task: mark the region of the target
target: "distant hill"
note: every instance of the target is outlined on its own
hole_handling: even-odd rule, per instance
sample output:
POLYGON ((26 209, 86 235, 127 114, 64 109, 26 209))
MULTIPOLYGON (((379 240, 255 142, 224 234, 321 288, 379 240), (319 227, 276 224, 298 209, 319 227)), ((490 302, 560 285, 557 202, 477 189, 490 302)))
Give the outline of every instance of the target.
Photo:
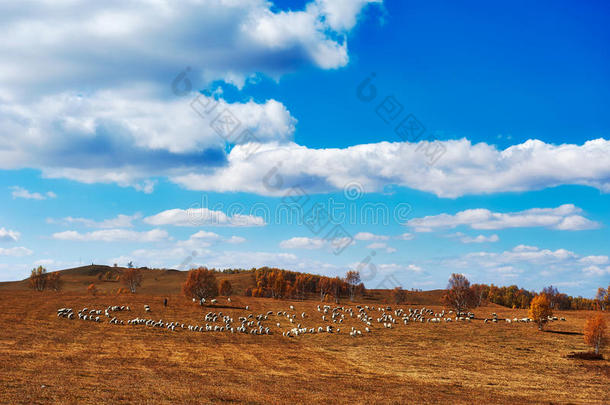
MULTIPOLYGON (((58 271, 61 273, 63 282, 62 291, 74 293, 86 293, 88 286, 93 283, 102 294, 113 294, 120 288, 125 288, 118 280, 119 273, 126 268, 94 264, 58 271)), ((161 295, 174 295, 181 294, 181 287, 186 279, 187 272, 173 269, 152 269, 142 268, 143 279, 142 285, 138 290, 138 294, 161 295)), ((247 288, 255 287, 254 272, 246 271, 231 274, 227 273, 218 273, 217 277, 219 282, 225 279, 230 280, 235 295, 243 295, 247 288)), ((444 290, 431 290, 429 291, 406 291, 407 299, 406 303, 418 305, 438 305, 444 290)), ((370 289, 358 301, 384 304, 391 302, 390 290, 378 289, 370 289)), ((0 290, 29 290, 28 279, 19 281, 9 282, 0 282, 0 290)), ((311 299, 318 300, 318 296, 312 295, 311 299)))

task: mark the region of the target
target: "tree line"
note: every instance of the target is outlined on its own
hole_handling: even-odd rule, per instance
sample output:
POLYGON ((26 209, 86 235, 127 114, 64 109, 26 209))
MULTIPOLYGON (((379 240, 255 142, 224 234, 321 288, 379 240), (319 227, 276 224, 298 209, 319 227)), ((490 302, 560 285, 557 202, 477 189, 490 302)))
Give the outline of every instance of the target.
MULTIPOLYGON (((532 301, 539 294, 519 287, 515 285, 507 286, 500 286, 481 284, 472 284, 472 288, 475 299, 480 306, 483 301, 486 301, 507 307, 523 309, 529 308, 532 301)), ((559 310, 604 310, 610 307, 610 295, 607 291, 610 289, 599 288, 595 299, 584 298, 580 296, 576 297, 570 296, 564 293, 560 293, 556 287, 548 286, 541 291, 541 294, 545 294, 549 299, 551 308, 559 310)))
POLYGON ((248 296, 281 299, 304 299, 311 295, 318 296, 322 302, 328 297, 332 297, 337 303, 342 298, 348 298, 352 301, 356 296, 365 294, 364 284, 361 281, 360 274, 356 271, 348 271, 344 277, 329 277, 312 274, 295 272, 276 268, 263 267, 254 270, 255 287, 245 289, 245 295, 248 296))

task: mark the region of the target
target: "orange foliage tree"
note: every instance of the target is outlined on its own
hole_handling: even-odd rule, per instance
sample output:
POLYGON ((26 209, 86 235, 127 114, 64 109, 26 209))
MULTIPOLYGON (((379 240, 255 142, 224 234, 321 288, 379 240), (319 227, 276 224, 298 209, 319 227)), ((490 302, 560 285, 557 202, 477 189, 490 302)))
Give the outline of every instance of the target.
POLYGON ((31 270, 31 274, 29 280, 29 286, 37 291, 42 291, 46 288, 48 274, 45 268, 40 266, 31 270))
POLYGON ((187 279, 182 286, 182 292, 188 297, 200 300, 202 298, 215 298, 218 294, 218 284, 216 279, 215 272, 204 267, 190 270, 187 276, 187 279))
POLYGON ((96 286, 93 283, 89 285, 87 289, 88 293, 92 294, 94 297, 97 294, 98 290, 96 286))
POLYGON ((474 291, 471 289, 469 280, 462 274, 453 273, 450 278, 448 283, 447 290, 440 300, 442 304, 453 309, 459 313, 464 312, 470 308, 476 306, 477 302, 474 291))
POLYGON ((607 342, 607 335, 606 337, 607 328, 606 323, 604 318, 601 314, 597 314, 588 319, 585 323, 584 330, 584 338, 587 345, 594 347, 595 354, 599 354, 600 351, 607 342))
POLYGON ((220 295, 227 296, 231 295, 232 293, 233 292, 231 283, 227 280, 225 278, 220 284, 220 295))
POLYGON ((142 271, 140 269, 132 268, 127 268, 122 271, 120 278, 123 284, 127 286, 131 292, 131 293, 135 293, 137 288, 141 286, 142 281, 143 277, 142 271))
POLYGON ((546 294, 540 294, 532 299, 530 306, 528 315, 533 321, 537 323, 539 330, 542 330, 544 326, 548 321, 548 317, 552 315, 551 303, 549 299, 546 294))

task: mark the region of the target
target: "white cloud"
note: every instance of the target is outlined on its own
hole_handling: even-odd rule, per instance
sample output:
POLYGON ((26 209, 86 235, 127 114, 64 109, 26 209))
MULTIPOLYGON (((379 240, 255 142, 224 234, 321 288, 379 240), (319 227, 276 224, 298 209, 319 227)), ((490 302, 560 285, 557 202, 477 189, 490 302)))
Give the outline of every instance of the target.
POLYGON ((384 242, 375 242, 368 245, 367 248, 368 249, 376 250, 380 250, 384 249, 386 253, 394 253, 398 250, 392 247, 390 247, 384 242))
MULTIPOLYGON (((310 192, 327 192, 341 190, 347 183, 358 182, 368 192, 381 191, 385 185, 392 184, 433 193, 441 197, 453 198, 470 194, 488 194, 500 192, 536 190, 566 184, 588 185, 606 192, 610 192, 610 160, 606 158, 610 153, 610 142, 603 139, 589 141, 582 145, 555 145, 533 140, 501 150, 483 143, 473 145, 466 139, 437 142, 447 151, 434 165, 430 165, 425 149, 429 143, 385 142, 352 146, 344 149, 311 149, 291 143, 280 144, 272 143, 265 145, 252 154, 238 144, 227 157, 228 164, 205 174, 192 173, 187 175, 170 177, 174 181, 188 189, 214 191, 244 191, 267 195, 282 195, 292 187, 299 186, 310 192)), ((582 227, 589 224, 574 224, 578 219, 572 218, 557 227, 582 227)))
POLYGON ((23 247, 15 247, 11 248, 0 248, 0 256, 9 256, 18 257, 27 256, 33 254, 33 251, 27 248, 23 247))
POLYGON ((457 238, 463 243, 467 244, 474 243, 480 243, 495 242, 499 241, 498 235, 494 234, 488 236, 484 235, 479 235, 474 237, 466 235, 460 232, 449 235, 447 237, 457 238))
POLYGON ((580 263, 586 264, 601 265, 609 263, 610 261, 609 257, 604 255, 601 255, 597 256, 587 256, 580 259, 580 263))
POLYGON ((388 236, 382 235, 377 235, 372 233, 366 232, 358 232, 354 237, 354 239, 359 240, 365 241, 376 240, 388 240, 389 238, 388 236))
POLYGON ((234 214, 230 216, 220 211, 212 210, 205 208, 190 208, 186 210, 180 209, 172 209, 164 211, 152 216, 144 218, 144 222, 152 225, 159 226, 168 225, 190 227, 207 225, 208 226, 222 226, 241 227, 262 226, 266 225, 264 218, 258 216, 239 214, 234 214))
POLYGON ((329 250, 338 251, 354 244, 353 238, 349 237, 340 237, 332 239, 326 239, 315 237, 316 238, 302 237, 294 237, 280 242, 280 247, 284 249, 302 249, 313 250, 325 248, 329 250))
POLYGON ((280 242, 280 247, 284 249, 306 249, 310 250, 319 249, 323 248, 326 244, 326 240, 320 238, 298 237, 293 237, 293 238, 286 240, 280 242))
POLYGON ((493 212, 487 209, 471 209, 459 212, 453 215, 447 213, 408 220, 407 225, 419 232, 427 232, 439 229, 454 228, 458 226, 468 226, 473 229, 486 230, 527 227, 544 227, 559 230, 582 230, 599 228, 600 224, 583 217, 581 209, 571 204, 565 204, 555 208, 535 208, 517 212, 503 213, 493 212))
POLYGON ((164 230, 156 229, 140 232, 131 230, 119 229, 107 229, 86 233, 81 233, 71 230, 52 234, 53 239, 76 241, 90 241, 113 242, 157 242, 169 239, 169 234, 164 230))
POLYGON ((526 272, 535 277, 542 276, 556 280, 562 275, 583 274, 590 277, 602 276, 607 270, 604 266, 608 264, 608 256, 581 256, 574 252, 564 249, 542 249, 536 246, 520 245, 500 253, 480 251, 466 254, 459 258, 446 260, 444 264, 460 269, 480 269, 500 275, 514 277, 526 272))
POLYGON ((411 233, 404 233, 398 236, 397 235, 397 239, 406 240, 411 240, 416 236, 411 233))
MULTIPOLYGON (((153 176, 179 175, 222 164, 224 160, 224 140, 211 125, 217 115, 228 109, 241 122, 237 132, 250 131, 254 137, 231 137, 237 142, 251 142, 285 141, 291 139, 296 121, 282 104, 272 99, 260 105, 252 101, 231 104, 201 95, 198 101, 215 105, 215 113, 202 117, 189 106, 189 99, 157 100, 154 93, 141 89, 103 90, 85 97, 79 94, 63 94, 44 97, 28 105, 0 105, 0 139, 7 147, 0 151, 0 168, 7 169, 30 167, 41 169, 45 178, 66 178, 86 183, 116 183, 122 186, 132 186, 144 192, 153 192, 155 182, 148 179, 153 176), (13 137, 16 132, 27 136, 13 137)), ((13 197, 43 199, 52 197, 51 193, 44 195, 15 187, 13 197)))
POLYGON ((351 30, 355 25, 361 9, 368 4, 375 3, 381 4, 383 0, 317 0, 316 4, 320 9, 326 20, 326 21, 331 28, 337 31, 351 30))
POLYGON ((88 218, 82 218, 66 217, 58 220, 51 218, 47 218, 47 223, 52 224, 59 224, 65 226, 69 226, 75 224, 79 224, 87 227, 94 228, 108 229, 115 228, 129 228, 133 227, 133 221, 141 218, 141 214, 128 215, 120 214, 117 217, 100 221, 96 221, 88 218))
MULTIPOLYGON (((12 195, 13 199, 21 198, 25 199, 44 200, 51 198, 55 198, 58 196, 54 192, 50 191, 46 192, 47 193, 42 194, 38 192, 31 192, 24 188, 18 186, 14 186, 10 188, 14 191, 12 191, 12 195)), ((1 138, 1 132, 0 134, 0 140, 1 138)), ((0 119, 2 118, 0 115, 0 119)))
POLYGON ((583 272, 587 275, 592 276, 596 276, 600 277, 606 275, 606 274, 610 275, 610 266, 606 266, 605 268, 599 266, 593 265, 583 268, 583 272))
POLYGON ((0 51, 5 60, 0 71, 0 86, 33 95, 41 91, 49 92, 71 86, 75 88, 107 87, 136 82, 168 82, 186 66, 192 66, 192 84, 199 86, 210 80, 223 79, 240 86, 253 74, 262 73, 275 77, 299 67, 313 65, 326 69, 344 66, 348 61, 346 40, 343 32, 352 29, 366 1, 345 2, 325 1, 309 2, 303 10, 275 12, 273 3, 265 0, 190 0, 171 3, 153 0, 131 0, 90 4, 52 3, 45 0, 33 0, 4 10, 0 16, 4 36, 8 39, 0 44, 0 51), (112 49, 112 58, 108 58, 107 49, 112 49))
POLYGON ((387 247, 387 244, 382 242, 374 242, 376 243, 372 243, 367 246, 368 249, 383 249, 387 247))
POLYGON ((225 242, 233 244, 239 244, 247 242, 245 241, 247 240, 243 237, 234 235, 229 238, 225 240, 225 242))
POLYGON ((20 233, 9 229, 8 230, 3 227, 1 228, 0 229, 0 242, 17 242, 20 237, 20 233))
MULTIPOLYGON (((199 89, 212 89, 220 79, 239 87, 261 75, 279 79, 283 74, 311 65, 324 69, 335 69, 348 64, 347 34, 368 2, 360 0, 344 4, 319 0, 310 2, 301 10, 281 11, 267 0, 189 0, 170 3, 154 0, 132 0, 91 4, 51 3, 45 0, 33 0, 0 10, 0 23, 6 41, 0 42, 0 53, 5 61, 0 71, 0 169, 40 168, 45 178, 66 178, 86 183, 113 183, 149 193, 153 191, 156 177, 179 176, 204 172, 225 163, 224 142, 209 125, 218 112, 228 108, 241 123, 239 131, 250 130, 259 142, 285 142, 291 139, 296 121, 281 102, 271 99, 260 103, 252 100, 230 104, 221 99, 214 113, 202 120, 188 104, 199 89)), ((29 198, 53 198, 37 193, 29 198)), ((210 97, 201 96, 203 102, 210 102, 210 97)))

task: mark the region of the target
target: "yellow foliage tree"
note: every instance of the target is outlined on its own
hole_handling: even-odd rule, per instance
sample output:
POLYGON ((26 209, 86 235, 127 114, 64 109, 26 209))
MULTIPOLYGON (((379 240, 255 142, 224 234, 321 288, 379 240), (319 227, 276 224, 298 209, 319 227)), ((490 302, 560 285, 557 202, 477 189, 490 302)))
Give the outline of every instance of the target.
POLYGON ((532 299, 529 310, 529 318, 533 319, 538 325, 539 330, 542 330, 547 321, 549 316, 552 316, 551 304, 549 298, 544 294, 540 294, 532 299))

